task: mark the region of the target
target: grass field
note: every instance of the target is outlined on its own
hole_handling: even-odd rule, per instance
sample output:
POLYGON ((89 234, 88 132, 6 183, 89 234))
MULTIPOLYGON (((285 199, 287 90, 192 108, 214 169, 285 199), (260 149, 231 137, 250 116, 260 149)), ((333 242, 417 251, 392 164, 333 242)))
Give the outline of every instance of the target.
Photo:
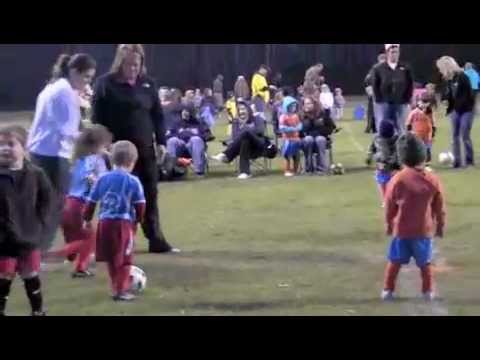
MULTIPOLYGON (((61 266, 43 275, 46 303, 50 315, 363 315, 480 315, 480 245, 477 234, 478 215, 480 211, 480 194, 474 190, 480 178, 479 169, 456 171, 435 166, 445 185, 449 212, 446 238, 438 242, 436 258, 438 290, 441 298, 432 304, 426 304, 419 300, 419 277, 414 266, 405 268, 400 277, 398 302, 384 304, 379 299, 388 240, 383 233, 383 216, 372 172, 363 166, 365 153, 371 137, 363 133, 366 124, 347 119, 341 126, 345 129, 335 140, 335 160, 344 164, 348 173, 341 177, 301 177, 286 179, 281 175, 279 159, 274 162, 274 172, 265 176, 258 176, 247 182, 240 182, 234 176, 235 167, 211 163, 210 178, 160 185, 160 204, 163 226, 170 242, 184 250, 179 256, 145 254, 146 242, 139 238, 136 262, 149 276, 149 288, 142 298, 134 304, 115 304, 110 300, 107 276, 102 264, 97 265, 97 277, 92 280, 70 280, 70 268, 61 266)), ((8 307, 9 314, 21 315, 29 313, 21 282, 16 281, 8 307)), ((450 129, 447 120, 439 114, 439 135, 434 147, 435 159, 439 152, 448 149, 450 129)), ((1 115, 0 121, 23 121, 32 115, 26 113, 1 115)), ((216 136, 224 138, 225 126, 219 125, 216 136)), ((221 149, 220 144, 213 144, 209 150, 212 154, 221 149)), ((480 128, 476 125, 473 132, 473 140, 480 136, 480 128)))

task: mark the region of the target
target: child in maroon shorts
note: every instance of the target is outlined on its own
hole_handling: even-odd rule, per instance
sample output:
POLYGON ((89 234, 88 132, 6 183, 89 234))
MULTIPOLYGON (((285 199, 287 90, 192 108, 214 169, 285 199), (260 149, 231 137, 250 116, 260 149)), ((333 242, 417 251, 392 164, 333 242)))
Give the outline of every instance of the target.
POLYGON ((76 142, 74 154, 71 183, 69 192, 65 202, 62 220, 62 227, 66 244, 62 249, 50 252, 48 255, 66 257, 70 260, 75 262, 75 269, 71 276, 74 278, 86 278, 94 276, 88 269, 93 254, 95 250, 95 231, 94 227, 83 227, 83 223, 82 214, 89 194, 94 184, 101 175, 107 172, 107 166, 104 157, 106 149, 111 143, 112 137, 108 130, 101 125, 94 125, 85 129, 76 142))
POLYGON ((141 222, 145 211, 145 200, 143 188, 138 178, 130 174, 134 167, 138 158, 138 153, 135 145, 127 141, 121 141, 114 144, 112 154, 112 159, 114 166, 114 170, 105 174, 99 178, 90 194, 84 214, 84 220, 89 224, 92 220, 96 205, 100 202, 99 221, 97 235, 96 257, 98 262, 107 262, 113 293, 113 300, 118 301, 131 301, 135 299, 135 295, 130 292, 130 269, 133 263, 134 239, 137 224, 141 222))
POLYGON ((25 146, 27 133, 23 128, 16 126, 11 126, 0 129, 0 316, 5 315, 5 310, 12 283, 17 273, 21 276, 24 282, 25 290, 31 306, 32 316, 41 316, 45 315, 39 275, 40 269, 40 259, 39 240, 51 208, 53 192, 49 181, 43 171, 25 160, 25 146))

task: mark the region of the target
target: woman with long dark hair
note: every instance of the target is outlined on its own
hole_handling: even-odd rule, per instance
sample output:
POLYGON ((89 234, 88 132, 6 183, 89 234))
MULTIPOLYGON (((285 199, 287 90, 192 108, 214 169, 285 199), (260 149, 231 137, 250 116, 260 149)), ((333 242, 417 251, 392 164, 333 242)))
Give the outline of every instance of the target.
POLYGON ((93 101, 93 112, 92 121, 108 128, 113 135, 115 141, 127 140, 132 142, 138 148, 139 158, 133 173, 138 176, 144 188, 146 200, 146 212, 145 219, 142 225, 145 235, 149 242, 149 252, 158 253, 179 252, 171 247, 166 240, 161 228, 159 216, 157 182, 158 184, 158 170, 156 158, 157 152, 165 154, 165 126, 158 92, 154 81, 147 76, 147 70, 145 64, 145 54, 143 46, 139 44, 120 44, 113 63, 109 73, 101 77, 96 84, 93 101))
POLYGON ((45 230, 42 241, 42 250, 46 251, 52 246, 60 222, 64 198, 68 190, 70 170, 70 160, 72 156, 75 141, 78 136, 81 123, 81 115, 79 94, 84 91, 95 75, 96 69, 96 63, 92 57, 86 54, 77 54, 73 56, 62 54, 53 68, 51 80, 39 95, 37 100, 34 119, 29 135, 27 147, 30 153, 31 161, 45 171, 51 182, 55 191, 54 208, 45 230))

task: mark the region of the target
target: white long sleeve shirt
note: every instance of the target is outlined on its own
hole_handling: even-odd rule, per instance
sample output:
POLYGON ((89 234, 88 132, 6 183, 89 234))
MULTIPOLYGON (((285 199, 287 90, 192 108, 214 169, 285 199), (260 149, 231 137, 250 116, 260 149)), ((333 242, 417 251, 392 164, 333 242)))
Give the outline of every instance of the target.
POLYGON ((330 92, 324 92, 320 93, 320 102, 323 108, 326 109, 332 109, 334 104, 334 98, 332 93, 330 92))
POLYGON ((79 134, 81 120, 80 103, 78 94, 66 79, 60 79, 54 83, 47 85, 43 91, 38 95, 34 120, 30 130, 27 147, 31 153, 39 155, 65 158, 70 159, 73 152, 74 143, 79 134))

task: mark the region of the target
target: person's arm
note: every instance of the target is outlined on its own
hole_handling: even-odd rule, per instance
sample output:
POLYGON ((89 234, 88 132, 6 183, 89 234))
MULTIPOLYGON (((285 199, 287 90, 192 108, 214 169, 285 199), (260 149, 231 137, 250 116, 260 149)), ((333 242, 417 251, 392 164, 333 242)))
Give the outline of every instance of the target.
POLYGON ((153 106, 151 110, 151 121, 152 119, 155 135, 157 145, 161 145, 166 146, 166 133, 163 112, 159 97, 157 96, 158 90, 154 82, 153 81, 151 85, 152 90, 153 106))
POLYGON ((132 194, 132 202, 135 208, 136 217, 135 222, 138 223, 142 223, 144 218, 146 206, 146 201, 144 193, 144 190, 142 185, 138 179, 136 179, 135 188, 132 194))
POLYGON ((36 206, 39 217, 44 225, 46 225, 48 216, 49 216, 52 209, 53 204, 52 199, 54 195, 54 191, 49 179, 43 170, 38 170, 38 177, 37 202, 36 206))
POLYGON ((104 79, 99 79, 96 83, 93 97, 92 102, 92 114, 91 119, 92 123, 101 125, 106 126, 108 129, 109 127, 107 115, 106 84, 104 79))
POLYGON ((406 73, 405 71, 406 81, 406 93, 405 95, 408 100, 409 104, 413 97, 414 91, 414 76, 412 68, 408 66, 407 69, 406 73))
POLYGON ((88 223, 92 221, 97 203, 99 202, 102 195, 101 188, 101 183, 101 179, 95 183, 92 190, 89 195, 86 205, 84 208, 82 215, 84 221, 88 223))
POLYGON ((381 81, 382 83, 381 75, 379 70, 379 66, 375 66, 372 70, 372 76, 373 74, 372 82, 373 92, 375 100, 380 101, 384 98, 383 97, 381 93, 381 81))
POLYGON ((394 220, 397 215, 398 211, 398 200, 399 190, 398 185, 394 178, 387 186, 385 197, 385 216, 386 234, 389 236, 393 236, 394 220))
POLYGON ((255 117, 255 128, 254 130, 256 134, 262 136, 265 134, 265 130, 266 124, 264 119, 260 117, 255 117))
POLYGON ((410 112, 408 116, 405 124, 406 124, 407 131, 412 131, 413 128, 412 127, 413 117, 415 113, 413 110, 412 112, 410 112))
POLYGON ((65 90, 60 92, 56 98, 54 99, 55 125, 60 136, 68 141, 73 141, 77 139, 80 134, 80 110, 78 102, 77 95, 70 91, 65 90))
POLYGON ((436 232, 435 236, 442 238, 444 234, 444 230, 446 221, 446 208, 444 198, 442 185, 438 182, 438 190, 433 200, 432 205, 432 214, 436 223, 436 232))

